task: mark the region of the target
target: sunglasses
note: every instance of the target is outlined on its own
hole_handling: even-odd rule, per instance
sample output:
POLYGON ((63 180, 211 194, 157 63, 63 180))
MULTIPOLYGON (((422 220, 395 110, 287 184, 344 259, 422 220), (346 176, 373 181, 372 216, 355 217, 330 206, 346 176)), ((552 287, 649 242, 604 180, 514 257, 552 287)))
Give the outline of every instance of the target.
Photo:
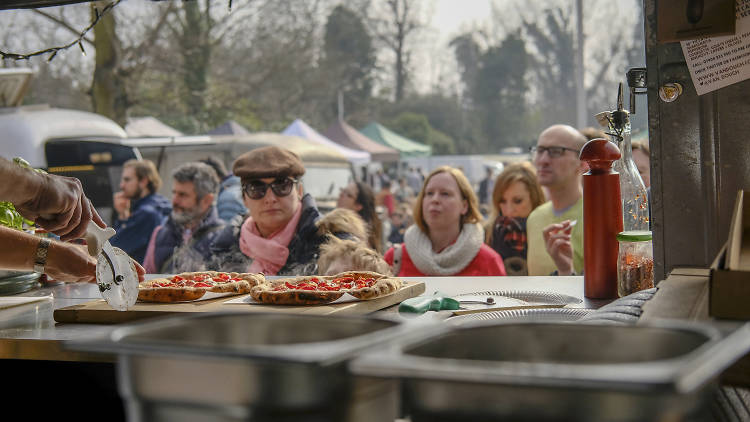
POLYGON ((249 198, 255 200, 261 199, 265 196, 268 189, 270 187, 274 194, 278 197, 284 197, 290 194, 294 186, 298 183, 298 179, 286 178, 281 179, 277 179, 270 183, 265 183, 259 180, 256 180, 243 184, 242 189, 249 198))
POLYGON ((579 150, 571 148, 564 147, 558 146, 547 147, 539 146, 533 146, 528 149, 533 157, 541 156, 545 152, 547 152, 550 158, 557 158, 562 156, 566 151, 570 151, 574 152, 578 154, 579 150))

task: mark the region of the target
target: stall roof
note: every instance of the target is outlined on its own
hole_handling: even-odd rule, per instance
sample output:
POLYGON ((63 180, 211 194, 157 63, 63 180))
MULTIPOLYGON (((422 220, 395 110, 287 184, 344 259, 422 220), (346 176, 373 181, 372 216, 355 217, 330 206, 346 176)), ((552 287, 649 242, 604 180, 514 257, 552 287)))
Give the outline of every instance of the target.
POLYGON ((165 124, 154 117, 149 116, 147 117, 131 118, 125 126, 125 131, 129 137, 159 137, 180 136, 184 135, 181 132, 165 124))
POLYGON ((296 119, 281 133, 285 135, 291 135, 300 137, 319 144, 334 148, 347 157, 352 164, 359 165, 364 165, 371 161, 371 154, 366 151, 352 149, 331 140, 322 135, 301 119, 296 119))
POLYGON ((251 133, 244 127, 232 119, 223 124, 213 129, 206 134, 209 135, 247 135, 251 133))
POLYGON ((381 144, 394 148, 400 152, 401 157, 424 157, 432 155, 432 147, 409 139, 390 130, 384 126, 376 122, 372 122, 360 131, 369 138, 381 144))
POLYGON ((372 160, 383 162, 391 162, 399 160, 399 152, 395 149, 380 144, 370 139, 366 136, 349 125, 344 121, 340 119, 334 123, 325 131, 324 136, 339 144, 349 148, 366 151, 371 154, 372 160))

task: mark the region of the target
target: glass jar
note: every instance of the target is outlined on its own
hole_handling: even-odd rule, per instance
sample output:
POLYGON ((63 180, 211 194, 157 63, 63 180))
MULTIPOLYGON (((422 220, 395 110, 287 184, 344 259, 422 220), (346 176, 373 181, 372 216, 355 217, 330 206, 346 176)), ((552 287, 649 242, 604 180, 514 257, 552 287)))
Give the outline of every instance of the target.
POLYGON ((652 241, 652 235, 651 231, 623 231, 616 236, 619 243, 619 250, 617 266, 618 270, 618 293, 620 297, 626 296, 638 291, 654 287, 654 267, 652 241))

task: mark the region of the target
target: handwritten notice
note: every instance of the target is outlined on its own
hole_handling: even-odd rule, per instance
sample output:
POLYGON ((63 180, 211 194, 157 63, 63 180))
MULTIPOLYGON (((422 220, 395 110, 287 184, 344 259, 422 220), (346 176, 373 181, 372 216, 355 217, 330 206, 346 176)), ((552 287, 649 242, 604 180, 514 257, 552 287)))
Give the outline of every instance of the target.
POLYGON ((735 35, 718 37, 704 38, 680 42, 689 69, 692 80, 699 96, 750 78, 750 0, 737 0, 736 9, 737 22, 735 35))

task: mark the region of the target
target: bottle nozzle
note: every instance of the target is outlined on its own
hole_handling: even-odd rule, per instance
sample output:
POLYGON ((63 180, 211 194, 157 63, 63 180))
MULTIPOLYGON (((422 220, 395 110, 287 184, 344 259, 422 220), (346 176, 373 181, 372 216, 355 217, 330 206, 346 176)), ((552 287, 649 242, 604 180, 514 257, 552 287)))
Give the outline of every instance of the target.
POLYGON ((614 129, 617 133, 621 132, 626 125, 629 119, 628 116, 628 111, 624 109, 623 83, 621 81, 618 86, 617 106, 616 110, 612 112, 612 117, 614 129))

